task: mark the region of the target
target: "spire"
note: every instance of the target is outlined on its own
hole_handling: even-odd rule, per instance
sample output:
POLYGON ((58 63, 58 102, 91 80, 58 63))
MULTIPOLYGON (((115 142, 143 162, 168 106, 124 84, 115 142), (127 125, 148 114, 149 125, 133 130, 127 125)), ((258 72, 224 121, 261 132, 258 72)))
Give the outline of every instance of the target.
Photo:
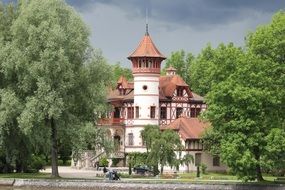
POLYGON ((149 36, 148 27, 148 8, 146 8, 146 31, 145 35, 148 36, 149 36))
POLYGON ((148 28, 148 24, 146 24, 146 31, 145 35, 148 36, 149 36, 148 28))

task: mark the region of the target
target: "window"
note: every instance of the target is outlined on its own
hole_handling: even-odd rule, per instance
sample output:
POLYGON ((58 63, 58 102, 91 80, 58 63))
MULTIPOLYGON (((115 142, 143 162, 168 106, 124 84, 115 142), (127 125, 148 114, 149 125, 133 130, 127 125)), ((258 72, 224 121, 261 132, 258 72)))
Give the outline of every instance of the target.
POLYGON ((128 136, 128 145, 130 146, 134 145, 134 138, 133 133, 129 133, 128 136))
POLYGON ((190 110, 191 114, 191 117, 196 117, 196 112, 195 108, 191 108, 190 110))
POLYGON ((137 106, 135 107, 136 111, 135 109, 136 113, 136 118, 139 118, 139 106, 137 106))
POLYGON ((127 118, 129 119, 133 119, 134 117, 134 108, 132 107, 128 107, 127 110, 127 118))
POLYGON ((160 113, 160 119, 166 119, 167 115, 167 108, 165 107, 161 107, 160 110, 161 108, 160 113))
POLYGON ((120 118, 120 108, 119 107, 115 107, 114 114, 114 118, 120 118))
POLYGON ((151 106, 150 109, 150 118, 155 118, 155 109, 156 107, 155 106, 151 106))
POLYGON ((201 164, 201 153, 195 153, 195 166, 197 166, 201 164))
POLYGON ((177 90, 177 96, 178 96, 182 97, 183 95, 183 88, 182 87, 178 87, 177 90))
POLYGON ((176 118, 179 118, 183 112, 183 108, 176 108, 176 118))
POLYGON ((220 166, 220 157, 218 156, 214 156, 213 159, 213 166, 220 166))
POLYGON ((201 111, 201 108, 191 108, 190 113, 191 111, 191 117, 198 117, 201 111))

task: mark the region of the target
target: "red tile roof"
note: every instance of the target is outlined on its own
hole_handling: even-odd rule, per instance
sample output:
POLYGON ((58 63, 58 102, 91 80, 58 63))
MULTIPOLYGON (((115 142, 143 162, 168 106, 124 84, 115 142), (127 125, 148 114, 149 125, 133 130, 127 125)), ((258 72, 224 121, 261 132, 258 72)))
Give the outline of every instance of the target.
MULTIPOLYGON (((173 97, 174 91, 175 91, 177 87, 184 87, 186 90, 190 99, 196 101, 203 101, 203 97, 200 96, 192 92, 189 87, 180 76, 176 75, 170 75, 166 76, 160 76, 159 81, 160 90, 159 91, 159 99, 162 100, 168 100, 168 99, 173 97)), ((122 100, 133 100, 134 96, 133 94, 134 84, 133 82, 129 82, 126 78, 122 76, 117 82, 117 89, 114 90, 109 92, 108 99, 110 101, 119 99, 122 100), (118 90, 118 86, 122 85, 122 88, 127 90, 126 91, 125 95, 121 95, 118 90)))
POLYGON ((188 86, 185 82, 180 76, 176 75, 169 75, 167 76, 161 76, 159 80, 160 84, 159 84, 161 89, 166 97, 172 97, 172 96, 174 92, 177 87, 177 86, 184 87, 186 88, 187 92, 190 96, 190 97, 194 97, 193 96, 188 86))
POLYGON ((163 130, 168 129, 177 130, 183 140, 190 139, 200 139, 201 137, 201 136, 205 130, 206 129, 210 126, 210 124, 202 121, 197 118, 192 118, 180 117, 168 125, 166 126, 162 126, 161 129, 163 130))
POLYGON ((156 47, 151 38, 147 33, 143 38, 139 44, 139 45, 136 49, 128 58, 129 59, 135 57, 155 57, 165 59, 167 58, 162 54, 160 52, 156 47))

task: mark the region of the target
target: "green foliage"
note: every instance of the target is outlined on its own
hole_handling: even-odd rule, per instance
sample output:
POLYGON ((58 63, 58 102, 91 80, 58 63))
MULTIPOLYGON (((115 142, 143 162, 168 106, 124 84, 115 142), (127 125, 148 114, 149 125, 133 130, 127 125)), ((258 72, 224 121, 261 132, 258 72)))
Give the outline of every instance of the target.
POLYGON ((284 76, 285 70, 284 47, 285 15, 283 11, 275 15, 270 24, 260 27, 248 36, 246 52, 234 51, 226 53, 223 57, 227 58, 222 63, 221 69, 215 70, 212 72, 223 74, 227 67, 232 69, 219 79, 212 75, 214 83, 212 83, 206 98, 208 109, 204 115, 211 123, 213 127, 212 131, 206 133, 204 141, 206 145, 210 149, 212 153, 220 155, 223 162, 227 164, 238 177, 246 181, 256 179, 261 182, 263 179, 261 171, 270 169, 274 170, 284 164, 283 146, 280 142, 284 142, 284 121, 285 113, 284 109, 285 101, 285 83, 284 76), (217 146, 211 143, 218 141, 217 146), (217 134, 216 138, 210 138, 217 134), (233 62, 232 66, 228 65, 233 62))
POLYGON ((184 50, 179 50, 181 51, 172 52, 171 55, 166 61, 165 67, 163 68, 162 73, 166 74, 166 69, 170 67, 171 66, 175 68, 178 75, 182 77, 185 82, 189 85, 191 80, 190 81, 190 77, 189 72, 190 74, 191 70, 190 68, 194 60, 194 57, 192 53, 185 54, 184 50))
POLYGON ((76 156, 80 157, 80 154, 87 150, 92 150, 95 154, 99 153, 95 151, 99 150, 108 155, 109 154, 114 150, 114 145, 113 141, 108 138, 107 133, 107 129, 103 128, 99 128, 92 123, 86 123, 84 126, 80 127, 80 128, 77 134, 72 139, 74 156, 76 156))
POLYGON ((142 165, 146 165, 147 164, 146 161, 148 155, 147 153, 133 152, 131 153, 129 153, 128 156, 128 162, 131 163, 132 166, 142 165))
POLYGON ((40 156, 32 155, 29 165, 28 172, 35 173, 33 172, 38 172, 39 170, 44 169, 44 167, 46 164, 45 160, 43 156, 40 156))
POLYGON ((180 164, 188 166, 187 167, 187 173, 189 173, 189 164, 194 163, 194 159, 193 155, 189 154, 185 154, 182 159, 178 162, 176 167, 178 168, 180 164))
POLYGON ((190 69, 191 87, 193 91, 203 96, 210 92, 213 86, 225 80, 236 70, 236 66, 241 63, 239 59, 243 52, 241 48, 235 47, 233 43, 229 43, 228 45, 220 44, 216 49, 212 48, 209 44, 202 51, 191 65, 190 69))
POLYGON ((120 162, 120 158, 112 158, 112 167, 116 167, 119 162, 120 162))
POLYGON ((113 78, 115 84, 121 75, 122 76, 123 76, 129 81, 133 80, 133 77, 131 69, 122 67, 120 63, 116 63, 116 64, 112 66, 113 72, 112 72, 113 74, 113 78))
MULTIPOLYGON (((53 175, 57 177, 57 143, 59 143, 61 156, 69 152, 63 152, 63 149, 72 149, 66 145, 71 144, 71 137, 75 136, 78 127, 94 121, 97 117, 96 113, 107 109, 105 105, 106 95, 105 87, 112 83, 110 69, 100 51, 92 51, 89 44, 89 31, 77 13, 62 0, 31 0, 29 1, 21 1, 14 7, 10 5, 6 7, 1 4, 0 9, 0 67, 1 109, 0 128, 10 130, 19 126, 24 139, 31 144, 32 152, 45 154, 50 151, 48 145, 52 146, 53 170, 53 175), (51 135, 53 137, 51 142, 47 142, 51 135)), ((14 157, 21 155, 22 160, 28 161, 23 155, 30 155, 26 149, 19 150, 16 155, 12 149, 7 154, 11 163, 14 157)), ((15 163, 23 168, 26 164, 15 163)))
POLYGON ((199 166, 201 167, 202 174, 206 174, 207 166, 207 165, 203 163, 199 166))
POLYGON ((109 163, 109 162, 106 157, 102 157, 99 161, 99 166, 102 167, 108 167, 109 163))
POLYGON ((285 131, 279 128, 273 128, 267 136, 266 139, 267 145, 266 143, 265 149, 266 153, 264 159, 265 168, 268 168, 271 173, 278 176, 284 176, 285 174, 285 131))
POLYGON ((162 175, 163 172, 163 168, 166 164, 172 167, 177 165, 177 161, 179 158, 181 154, 182 146, 180 139, 177 133, 171 130, 166 130, 162 132, 160 131, 158 126, 153 126, 149 125, 145 127, 145 128, 141 133, 142 136, 146 143, 147 151, 148 149, 147 160, 147 165, 149 165, 153 167, 153 168, 157 170, 157 166, 159 165, 161 166, 160 171, 162 175))

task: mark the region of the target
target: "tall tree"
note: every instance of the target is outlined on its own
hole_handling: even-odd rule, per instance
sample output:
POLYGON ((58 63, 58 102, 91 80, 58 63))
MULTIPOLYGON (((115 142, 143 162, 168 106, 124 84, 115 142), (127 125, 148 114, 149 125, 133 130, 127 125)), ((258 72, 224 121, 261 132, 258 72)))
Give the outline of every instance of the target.
POLYGON ((190 68, 193 61, 194 61, 194 57, 193 54, 190 53, 186 54, 184 50, 179 50, 181 51, 172 52, 170 57, 166 60, 166 63, 162 73, 165 73, 167 68, 168 68, 171 66, 175 68, 178 75, 182 77, 187 84, 190 84, 190 78, 189 73, 191 72, 190 68))
POLYGON ((30 152, 29 143, 29 139, 23 132, 19 127, 18 123, 17 118, 20 114, 23 107, 23 98, 18 96, 19 89, 17 87, 17 81, 14 80, 16 74, 11 63, 4 62, 7 55, 6 53, 9 48, 9 45, 12 40, 12 35, 11 28, 14 22, 18 16, 18 7, 12 4, 4 5, 0 2, 0 136, 1 152, 4 158, 2 172, 9 172, 13 171, 15 166, 16 172, 22 172, 27 170, 27 166, 30 152))
POLYGON ((34 127, 44 126, 50 129, 52 168, 52 177, 59 177, 57 164, 58 154, 58 135, 59 129, 68 129, 86 122, 94 122, 96 112, 104 109, 103 103, 105 99, 105 86, 109 84, 111 76, 109 72, 110 68, 106 64, 100 53, 90 51, 89 40, 89 32, 79 16, 75 11, 62 0, 32 0, 28 1, 23 1, 19 9, 19 15, 12 25, 11 30, 11 42, 7 43, 3 49, 1 56, 3 71, 14 74, 6 77, 12 77, 17 89, 17 97, 23 97, 23 109, 17 120, 25 131, 29 131, 34 127))
MULTIPOLYGON (((284 163, 283 154, 281 153, 284 149, 284 145, 271 146, 274 141, 282 142, 285 140, 284 133, 284 99, 285 87, 284 74, 285 69, 284 65, 285 14, 282 12, 275 15, 271 23, 257 29, 258 30, 248 36, 247 47, 247 52, 243 55, 239 56, 237 61, 236 68, 224 81, 214 84, 206 97, 208 108, 205 115, 211 122, 214 130, 205 136, 211 139, 207 144, 218 140, 209 137, 214 133, 220 134, 220 139, 218 144, 214 145, 210 148, 213 153, 219 148, 220 155, 223 161, 241 178, 245 180, 251 180, 256 179, 262 182, 262 166, 265 170, 269 163, 276 163, 275 167, 271 165, 271 169, 284 163)), ((207 138, 203 139, 207 142, 207 138)))
POLYGON ((132 70, 131 69, 122 67, 120 63, 116 63, 116 64, 112 66, 113 70, 114 82, 118 82, 116 81, 118 80, 120 76, 124 76, 127 80, 133 80, 132 70))
POLYGON ((237 63, 239 65, 239 58, 243 53, 242 48, 235 47, 233 43, 226 44, 221 44, 216 48, 210 47, 212 46, 208 44, 202 51, 191 65, 190 68, 191 87, 193 91, 203 96, 207 94, 211 90, 213 85, 225 80, 235 71, 237 63))

